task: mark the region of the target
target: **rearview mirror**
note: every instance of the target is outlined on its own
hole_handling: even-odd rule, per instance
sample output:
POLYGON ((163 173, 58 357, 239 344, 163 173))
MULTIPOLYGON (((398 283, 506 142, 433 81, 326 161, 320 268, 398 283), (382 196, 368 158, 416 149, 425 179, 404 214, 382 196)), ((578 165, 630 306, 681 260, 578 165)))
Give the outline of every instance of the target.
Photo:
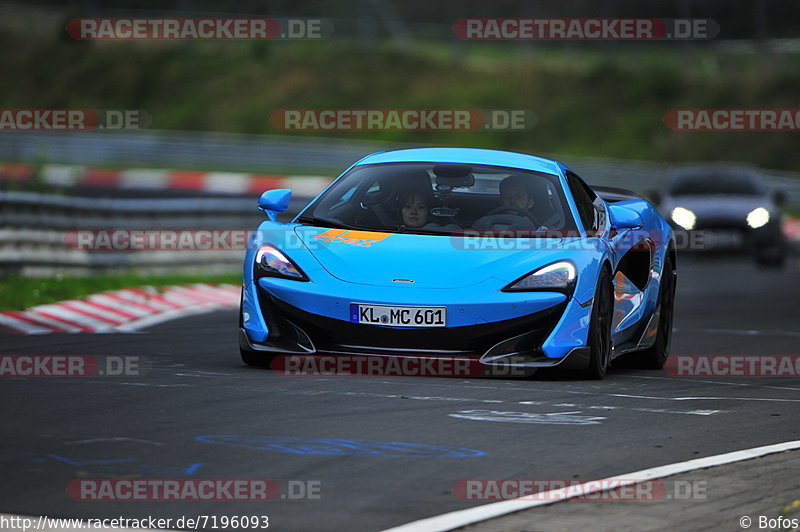
POLYGON ((446 164, 435 166, 433 170, 436 177, 436 186, 437 190, 451 190, 456 188, 471 187, 475 185, 475 179, 472 173, 472 167, 468 165, 458 164, 446 164))
POLYGON ((613 204, 609 204, 608 207, 611 224, 612 227, 616 229, 635 229, 644 226, 643 221, 639 213, 631 209, 613 204))
POLYGON ((258 203, 258 209, 264 211, 269 219, 272 221, 276 221, 277 215, 287 209, 291 198, 292 190, 290 189, 272 189, 264 192, 260 197, 258 203))

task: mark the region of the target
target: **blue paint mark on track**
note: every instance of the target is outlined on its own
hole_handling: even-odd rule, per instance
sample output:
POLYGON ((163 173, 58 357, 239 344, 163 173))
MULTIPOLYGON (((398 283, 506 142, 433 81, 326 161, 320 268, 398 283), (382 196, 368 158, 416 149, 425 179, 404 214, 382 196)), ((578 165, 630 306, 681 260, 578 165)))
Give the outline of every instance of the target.
POLYGON ((273 436, 209 435, 196 437, 198 441, 232 447, 237 447, 255 450, 287 453, 301 455, 377 456, 386 457, 455 458, 476 457, 486 455, 483 451, 465 448, 409 443, 320 438, 305 438, 273 436))

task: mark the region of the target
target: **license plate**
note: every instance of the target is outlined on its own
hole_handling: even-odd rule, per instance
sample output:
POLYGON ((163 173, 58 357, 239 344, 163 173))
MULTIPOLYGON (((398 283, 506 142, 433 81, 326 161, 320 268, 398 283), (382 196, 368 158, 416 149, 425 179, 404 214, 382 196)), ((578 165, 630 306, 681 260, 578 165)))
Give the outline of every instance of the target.
POLYGON ((743 236, 740 232, 730 231, 720 231, 708 230, 704 232, 703 241, 706 248, 735 248, 743 245, 743 236))
POLYGON ((350 303, 350 321, 354 323, 391 326, 414 327, 446 327, 446 307, 409 307, 370 305, 350 303))

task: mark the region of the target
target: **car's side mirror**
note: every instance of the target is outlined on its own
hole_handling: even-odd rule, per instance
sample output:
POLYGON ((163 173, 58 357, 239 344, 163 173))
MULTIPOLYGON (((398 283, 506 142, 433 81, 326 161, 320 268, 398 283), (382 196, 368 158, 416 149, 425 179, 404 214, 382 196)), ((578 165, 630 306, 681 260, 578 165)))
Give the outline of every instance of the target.
POLYGON ((620 230, 621 229, 632 229, 641 228, 644 224, 642 219, 639 213, 631 209, 613 204, 609 204, 608 208, 611 225, 612 228, 620 230))
POLYGON ((258 209, 264 211, 271 221, 276 221, 278 214, 285 211, 288 208, 292 192, 292 189, 272 189, 264 192, 260 197, 258 203, 258 209))
POLYGON ((787 200, 787 196, 785 191, 779 190, 775 190, 772 195, 775 206, 782 207, 786 204, 787 200))

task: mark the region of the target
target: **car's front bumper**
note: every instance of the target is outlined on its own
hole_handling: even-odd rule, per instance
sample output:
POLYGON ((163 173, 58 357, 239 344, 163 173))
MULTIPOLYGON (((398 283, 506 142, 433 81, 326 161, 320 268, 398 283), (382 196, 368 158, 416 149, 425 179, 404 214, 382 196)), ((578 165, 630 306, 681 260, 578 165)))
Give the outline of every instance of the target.
POLYGON ((783 246, 785 238, 779 223, 774 221, 757 228, 752 228, 742 221, 734 220, 700 220, 692 230, 687 230, 673 223, 673 229, 685 248, 689 250, 722 251, 756 250, 783 246))
POLYGON ((445 290, 409 290, 402 287, 343 287, 341 294, 331 290, 317 291, 308 283, 266 278, 246 286, 243 292, 242 343, 247 349, 284 354, 330 353, 336 355, 370 355, 424 357, 447 356, 479 361, 484 364, 536 367, 568 366, 578 370, 588 362, 586 339, 590 310, 563 294, 552 292, 526 293, 492 293, 481 302, 464 300, 464 294, 480 293, 477 287, 467 291, 445 290), (353 323, 348 320, 350 302, 419 306, 447 306, 449 326, 438 328, 404 328, 353 323))

